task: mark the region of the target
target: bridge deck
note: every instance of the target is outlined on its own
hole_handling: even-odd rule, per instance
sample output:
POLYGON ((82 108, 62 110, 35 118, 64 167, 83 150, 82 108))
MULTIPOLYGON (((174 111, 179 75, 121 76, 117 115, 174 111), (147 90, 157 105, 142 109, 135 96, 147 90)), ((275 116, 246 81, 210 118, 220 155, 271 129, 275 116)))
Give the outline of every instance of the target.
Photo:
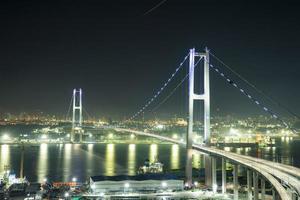
MULTIPOLYGON (((277 179, 281 180, 283 182, 291 188, 298 192, 300 195, 300 180, 298 179, 300 175, 300 169, 290 166, 260 159, 229 152, 212 147, 208 147, 203 145, 195 144, 192 146, 195 150, 219 157, 222 157, 246 167, 251 169, 257 172, 267 179, 271 183, 278 193, 281 199, 291 199, 290 195, 287 192, 285 188, 277 179)), ((119 128, 115 128, 116 131, 123 132, 128 132, 140 135, 152 137, 174 143, 181 145, 185 145, 185 143, 174 139, 150 133, 145 133, 145 132, 128 129, 119 128)))

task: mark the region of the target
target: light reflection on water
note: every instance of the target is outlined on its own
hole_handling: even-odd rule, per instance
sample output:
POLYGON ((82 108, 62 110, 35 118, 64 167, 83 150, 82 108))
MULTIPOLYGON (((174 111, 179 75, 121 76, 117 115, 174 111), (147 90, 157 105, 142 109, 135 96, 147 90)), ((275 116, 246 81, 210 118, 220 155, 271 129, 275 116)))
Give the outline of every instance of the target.
POLYGON ((114 176, 115 174, 115 144, 107 144, 106 147, 106 152, 105 156, 106 154, 105 165, 105 175, 108 176, 114 176))
POLYGON ((90 174, 93 172, 91 171, 93 160, 93 152, 94 144, 88 144, 87 151, 88 152, 86 158, 87 169, 86 169, 89 175, 90 174))
POLYGON ((128 175, 135 175, 136 173, 136 145, 134 144, 129 144, 128 147, 128 175))
POLYGON ((158 145, 156 144, 151 144, 150 146, 149 157, 149 161, 151 162, 155 162, 158 158, 158 145))
POLYGON ((64 145, 64 149, 63 166, 63 181, 67 182, 69 180, 70 174, 70 168, 72 156, 72 144, 66 144, 64 145))
MULTIPOLYGON (((145 157, 152 162, 158 158, 164 165, 166 171, 173 169, 182 169, 185 165, 185 149, 178 145, 138 144, 85 144, 81 145, 69 144, 60 145, 42 144, 37 146, 27 146, 25 149, 24 172, 25 176, 31 181, 42 181, 46 176, 49 180, 60 181, 70 181, 73 176, 84 182, 90 175, 105 175, 110 176, 124 174, 131 175, 135 175, 138 167, 144 164, 145 157)), ((278 162, 300 166, 299 160, 300 160, 297 148, 300 143, 299 139, 287 142, 285 140, 280 146, 257 149, 252 147, 235 149, 236 148, 225 148, 228 150, 239 153, 264 158, 278 162)), ((21 147, 14 145, 0 145, 0 172, 4 172, 4 166, 10 166, 11 171, 14 171, 18 175, 20 163, 21 151, 21 147)), ((194 153, 193 160, 193 168, 202 168, 204 163, 202 154, 194 153)))
POLYGON ((170 168, 173 169, 179 169, 180 167, 180 157, 179 153, 180 153, 179 145, 175 144, 173 144, 171 149, 170 164, 171 162, 170 168))
POLYGON ((1 154, 0 167, 1 165, 0 171, 1 173, 4 172, 5 168, 9 168, 10 164, 10 146, 8 145, 1 145, 1 154))
POLYGON ((39 155, 38 162, 37 166, 38 182, 42 182, 47 176, 48 172, 48 144, 41 144, 39 150, 39 155))
POLYGON ((192 160, 192 164, 193 168, 199 169, 201 166, 201 157, 202 155, 198 152, 194 151, 193 153, 192 160))

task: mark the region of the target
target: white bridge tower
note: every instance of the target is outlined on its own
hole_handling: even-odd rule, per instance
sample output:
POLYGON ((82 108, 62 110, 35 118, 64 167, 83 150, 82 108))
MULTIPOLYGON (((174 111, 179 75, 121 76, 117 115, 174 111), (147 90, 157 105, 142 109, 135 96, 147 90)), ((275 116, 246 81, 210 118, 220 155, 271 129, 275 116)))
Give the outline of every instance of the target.
MULTIPOLYGON (((194 48, 190 49, 189 60, 189 110, 188 127, 186 153, 186 184, 191 187, 192 183, 192 158, 193 152, 192 148, 193 142, 193 130, 194 116, 193 118, 194 110, 194 101, 200 100, 204 102, 204 143, 209 145, 210 141, 210 95, 209 72, 209 52, 207 48, 204 53, 197 53, 194 48), (202 94, 196 94, 194 88, 195 79, 194 81, 195 73, 194 75, 195 63, 195 57, 199 57, 199 58, 204 60, 204 78, 203 80, 204 90, 202 94)), ((210 172, 206 172, 211 168, 206 167, 205 173, 205 177, 210 177, 210 172)), ((208 159, 205 159, 205 164, 211 165, 208 159)), ((206 179, 206 184, 210 184, 206 179)))
MULTIPOLYGON (((71 142, 74 142, 74 134, 76 129, 81 129, 82 123, 82 90, 81 88, 79 89, 74 89, 73 92, 73 99, 72 97, 73 105, 72 123, 72 131, 71 138, 71 142)), ((80 140, 82 140, 82 136, 80 133, 80 140)))

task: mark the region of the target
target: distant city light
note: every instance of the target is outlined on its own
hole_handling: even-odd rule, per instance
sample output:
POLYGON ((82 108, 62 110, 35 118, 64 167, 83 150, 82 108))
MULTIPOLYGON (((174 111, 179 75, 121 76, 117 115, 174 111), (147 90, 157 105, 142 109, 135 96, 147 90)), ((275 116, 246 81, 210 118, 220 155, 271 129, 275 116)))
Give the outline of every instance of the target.
POLYGON ((68 139, 70 136, 70 134, 67 134, 68 139))
POLYGON ((110 133, 108 136, 108 138, 112 139, 114 135, 112 134, 114 133, 110 133))
POLYGON ((164 125, 160 124, 159 124, 155 127, 158 129, 163 129, 164 127, 164 125))
POLYGON ((76 182, 77 180, 76 176, 75 178, 74 176, 72 179, 72 182, 76 182))
POLYGON ((43 182, 47 182, 47 178, 45 178, 44 177, 43 182))
POLYGON ((9 134, 5 133, 2 137, 3 140, 10 140, 10 138, 9 134))
POLYGON ((178 139, 178 135, 177 134, 173 134, 172 138, 174 139, 178 139))
POLYGON ((46 134, 43 134, 41 137, 41 139, 47 139, 48 138, 46 134))
POLYGON ((232 135, 239 135, 239 131, 237 129, 231 128, 230 127, 229 134, 232 135))
POLYGON ((130 135, 131 139, 134 139, 136 137, 134 136, 136 135, 132 134, 130 135))

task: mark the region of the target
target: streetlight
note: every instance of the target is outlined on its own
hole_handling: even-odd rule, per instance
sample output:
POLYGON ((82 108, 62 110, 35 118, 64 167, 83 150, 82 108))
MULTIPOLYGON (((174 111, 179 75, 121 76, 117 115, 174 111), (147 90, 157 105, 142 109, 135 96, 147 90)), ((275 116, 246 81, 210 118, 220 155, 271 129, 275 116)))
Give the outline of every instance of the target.
POLYGON ((125 183, 124 186, 124 192, 125 194, 125 189, 127 189, 131 186, 130 185, 129 183, 125 183))
POLYGON ((67 191, 64 196, 67 198, 68 196, 69 198, 69 193, 67 191))
POLYGON ((213 192, 216 193, 217 191, 217 186, 218 188, 217 184, 214 184, 213 187, 213 192))
POLYGON ((195 188, 196 187, 198 186, 198 182, 196 180, 194 183, 195 188))
POLYGON ((161 184, 163 188, 166 188, 167 187, 167 183, 166 182, 162 182, 162 184, 161 184))

